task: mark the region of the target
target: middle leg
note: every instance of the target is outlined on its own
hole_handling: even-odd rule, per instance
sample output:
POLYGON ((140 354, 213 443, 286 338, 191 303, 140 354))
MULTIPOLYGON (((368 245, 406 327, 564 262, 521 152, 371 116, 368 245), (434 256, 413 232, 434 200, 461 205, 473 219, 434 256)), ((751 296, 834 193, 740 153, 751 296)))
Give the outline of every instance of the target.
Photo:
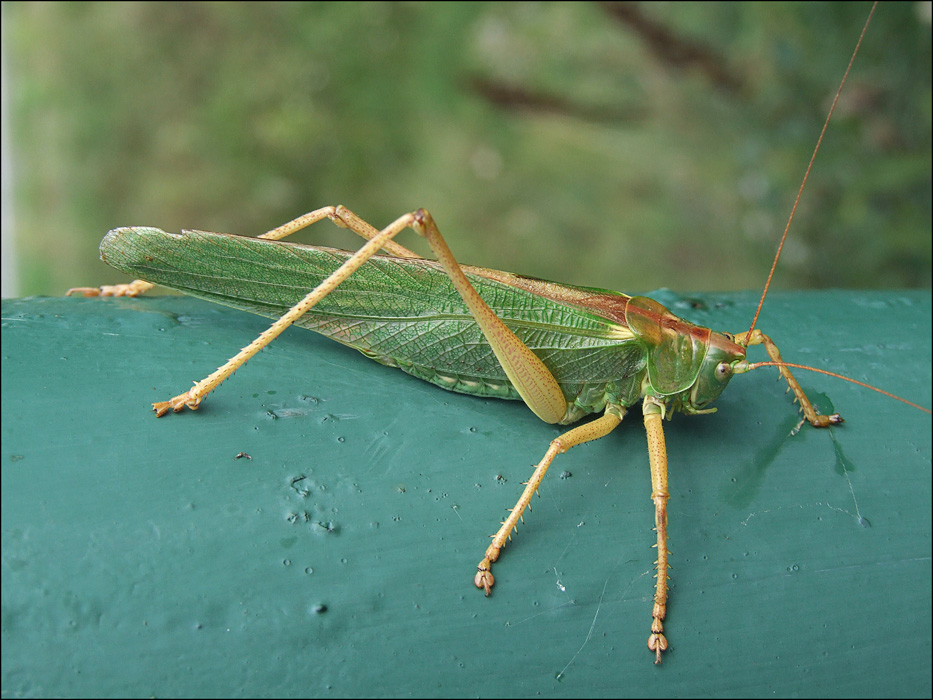
POLYGON ((529 505, 553 459, 573 447, 603 437, 619 425, 625 413, 625 407, 610 405, 602 417, 564 433, 552 441, 548 450, 535 469, 515 507, 511 509, 509 517, 503 522, 486 551, 483 560, 479 563, 474 580, 476 586, 485 590, 485 595, 489 595, 494 584, 494 578, 491 572, 491 563, 496 561, 522 517, 524 509, 529 505))

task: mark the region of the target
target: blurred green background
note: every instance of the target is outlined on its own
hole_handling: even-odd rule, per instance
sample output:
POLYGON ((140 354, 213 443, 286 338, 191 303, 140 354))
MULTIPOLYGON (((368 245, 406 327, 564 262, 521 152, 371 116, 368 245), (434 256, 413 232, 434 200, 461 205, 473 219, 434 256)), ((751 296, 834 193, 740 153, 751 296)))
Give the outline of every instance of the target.
MULTIPOLYGON (((5 237, 14 234, 15 256, 4 254, 17 284, 4 294, 61 294, 69 286, 124 281, 97 259, 97 244, 107 229, 127 225, 208 229, 253 236, 320 205, 343 203, 378 227, 417 206, 431 210, 460 261, 569 282, 632 291, 760 288, 830 100, 869 10, 869 3, 762 4, 470 3, 3 3, 5 111, 5 237)), ((931 282, 931 3, 883 3, 873 20, 802 204, 776 283, 782 287, 926 287, 931 282)), ((354 237, 324 222, 302 240, 354 248, 354 237)))

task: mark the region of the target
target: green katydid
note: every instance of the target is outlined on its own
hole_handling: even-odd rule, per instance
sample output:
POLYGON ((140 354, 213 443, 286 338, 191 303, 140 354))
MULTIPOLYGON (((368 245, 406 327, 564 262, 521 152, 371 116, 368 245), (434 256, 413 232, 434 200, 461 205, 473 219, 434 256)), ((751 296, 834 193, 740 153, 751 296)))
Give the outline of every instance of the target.
POLYGON ((604 290, 561 285, 493 270, 458 265, 431 217, 424 209, 406 214, 380 231, 343 207, 323 207, 256 238, 195 231, 173 234, 145 227, 115 229, 101 243, 101 257, 112 266, 147 281, 98 290, 75 290, 90 294, 137 295, 156 283, 216 302, 279 319, 273 326, 217 371, 186 392, 153 406, 159 416, 199 406, 206 395, 292 323, 318 332, 445 389, 475 395, 523 400, 546 423, 572 424, 592 412, 603 415, 554 439, 507 519, 499 529, 478 566, 474 582, 489 595, 495 581, 490 571, 556 455, 605 435, 618 426, 630 406, 641 400, 648 438, 658 555, 652 627, 648 643, 658 663, 668 644, 663 629, 668 594, 667 503, 667 462, 662 420, 675 412, 706 413, 733 375, 767 364, 777 365, 811 425, 822 427, 841 422, 841 417, 819 415, 789 371, 772 340, 754 327, 737 335, 716 332, 682 321, 655 301, 604 290), (282 238, 326 218, 369 240, 357 253, 281 242, 282 238), (426 260, 391 240, 408 227, 426 237, 439 261, 426 260), (748 345, 764 344, 773 362, 751 364, 745 359, 748 345))

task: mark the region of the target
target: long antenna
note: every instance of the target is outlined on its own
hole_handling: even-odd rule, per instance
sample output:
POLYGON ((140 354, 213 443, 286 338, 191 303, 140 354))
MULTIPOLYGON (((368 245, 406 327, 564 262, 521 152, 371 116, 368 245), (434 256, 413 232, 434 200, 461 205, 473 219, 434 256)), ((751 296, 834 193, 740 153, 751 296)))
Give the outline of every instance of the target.
POLYGON ((796 197, 767 279, 763 292, 748 332, 749 334, 754 330, 785 242, 792 222, 814 162, 848 76, 878 3, 876 0, 871 9, 862 31, 828 113, 796 197))
POLYGON ((809 366, 793 363, 769 361, 747 364, 747 371, 767 366, 783 366, 812 371, 850 382, 888 396, 927 413, 931 413, 931 410, 891 393, 874 386, 837 373, 809 366))

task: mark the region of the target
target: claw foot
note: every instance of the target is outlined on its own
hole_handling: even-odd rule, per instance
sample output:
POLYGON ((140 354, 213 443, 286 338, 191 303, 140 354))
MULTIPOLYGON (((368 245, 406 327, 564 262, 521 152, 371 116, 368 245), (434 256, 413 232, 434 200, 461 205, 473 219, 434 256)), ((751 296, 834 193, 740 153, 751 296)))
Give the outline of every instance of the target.
POLYGON ((170 411, 176 412, 180 412, 186 407, 191 410, 197 410, 201 402, 203 397, 196 394, 194 388, 167 401, 153 403, 152 407, 158 417, 162 417, 170 411))
POLYGON ((483 588, 486 596, 490 595, 492 587, 495 581, 491 571, 491 563, 489 557, 483 559, 477 567, 477 572, 474 578, 474 584, 479 588, 483 588))

